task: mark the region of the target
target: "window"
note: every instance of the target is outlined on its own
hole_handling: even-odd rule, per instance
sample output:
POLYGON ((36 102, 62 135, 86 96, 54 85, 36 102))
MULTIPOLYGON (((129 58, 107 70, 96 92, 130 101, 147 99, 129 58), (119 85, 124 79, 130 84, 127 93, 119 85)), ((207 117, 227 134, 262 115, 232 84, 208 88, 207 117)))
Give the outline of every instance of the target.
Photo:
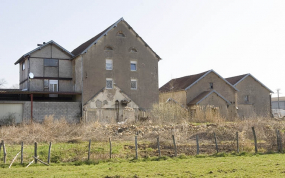
POLYGON ((137 62, 135 61, 131 61, 130 66, 131 71, 137 71, 137 62))
POLYGON ((120 30, 117 34, 117 36, 121 37, 125 37, 125 34, 121 31, 120 30))
POLYGON ((135 79, 131 79, 131 88, 132 90, 136 90, 137 88, 137 80, 135 79))
POLYGON ((106 89, 112 89, 113 87, 113 79, 109 78, 107 78, 106 81, 106 89))
POLYGON ((58 59, 44 59, 44 66, 49 67, 57 67, 58 65, 58 59))
POLYGON ((244 100, 245 102, 249 102, 249 95, 245 95, 244 100))
POLYGON ((130 48, 129 52, 136 53, 137 51, 137 49, 132 47, 133 48, 130 48))
POLYGON ((49 80, 48 79, 44 79, 44 88, 49 88, 49 80))
POLYGON ((104 50, 110 51, 114 49, 110 46, 106 46, 104 50))
POLYGON ((210 82, 210 89, 213 89, 213 84, 214 83, 210 82))
POLYGON ((22 65, 22 70, 25 70, 25 62, 23 62, 22 65))
POLYGON ((113 68, 113 63, 112 59, 106 59, 106 70, 112 70, 113 68))
MULTIPOLYGON (((52 92, 58 92, 58 80, 49 80, 49 91, 52 92)), ((49 97, 58 97, 58 94, 49 94, 49 97)))

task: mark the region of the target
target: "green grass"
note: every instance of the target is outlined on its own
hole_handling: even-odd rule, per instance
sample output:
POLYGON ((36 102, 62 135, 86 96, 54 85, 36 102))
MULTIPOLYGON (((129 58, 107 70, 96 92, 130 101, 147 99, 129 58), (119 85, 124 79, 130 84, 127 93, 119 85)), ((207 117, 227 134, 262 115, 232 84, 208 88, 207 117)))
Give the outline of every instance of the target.
POLYGON ((91 162, 65 163, 57 164, 53 163, 51 166, 37 165, 32 165, 28 168, 25 168, 18 164, 9 169, 5 165, 5 168, 0 168, 0 177, 203 177, 281 177, 285 177, 285 154, 250 154, 246 153, 236 154, 228 154, 220 153, 212 156, 192 156, 190 157, 183 155, 177 158, 171 158, 165 157, 159 158, 155 157, 136 160, 118 159, 101 162, 91 162))

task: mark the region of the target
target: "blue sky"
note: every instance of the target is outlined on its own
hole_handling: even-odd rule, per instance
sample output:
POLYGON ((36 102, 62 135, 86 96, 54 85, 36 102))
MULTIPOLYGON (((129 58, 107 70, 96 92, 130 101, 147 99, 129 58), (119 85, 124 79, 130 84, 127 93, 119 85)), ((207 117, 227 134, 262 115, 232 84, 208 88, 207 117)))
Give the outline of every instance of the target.
POLYGON ((0 7, 0 79, 3 78, 8 82, 5 87, 9 87, 19 82, 19 67, 14 65, 14 62, 27 52, 35 48, 37 44, 53 40, 70 51, 97 34, 122 17, 131 25, 134 29, 151 47, 162 59, 159 63, 159 87, 171 79, 198 73, 213 69, 225 78, 242 74, 250 73, 273 91, 280 87, 282 95, 285 96, 285 82, 283 82, 285 62, 285 1, 240 0, 236 1, 232 0, 208 0, 184 1, 174 0, 114 1, 60 0, 39 1, 25 0, 18 1, 10 0, 1 0, 0 7))

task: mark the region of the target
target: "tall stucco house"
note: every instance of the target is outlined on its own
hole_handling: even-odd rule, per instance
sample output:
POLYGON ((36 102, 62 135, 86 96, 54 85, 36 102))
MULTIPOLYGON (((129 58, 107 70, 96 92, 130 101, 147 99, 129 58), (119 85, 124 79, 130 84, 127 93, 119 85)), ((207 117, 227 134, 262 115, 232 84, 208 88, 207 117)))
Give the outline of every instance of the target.
MULTIPOLYGON (((70 52, 55 42, 51 41, 38 45, 38 47, 20 57, 14 64, 19 66, 19 78, 20 90, 14 90, 4 89, 0 90, 0 105, 6 108, 11 108, 22 105, 22 120, 32 117, 36 120, 43 120, 45 115, 53 114, 58 117, 67 115, 67 112, 73 112, 73 120, 79 120, 81 117, 84 121, 117 122, 125 121, 127 119, 137 119, 145 111, 151 109, 153 104, 158 102, 159 93, 158 90, 158 63, 161 58, 148 45, 133 29, 123 18, 122 18, 92 38, 80 45, 71 52, 70 52), (17 98, 3 102, 9 98, 17 98)), ((18 109, 19 114, 21 109, 18 109)))
POLYGON ((159 102, 167 102, 170 98, 183 105, 191 111, 198 106, 206 107, 209 106, 217 108, 222 116, 228 118, 233 118, 238 117, 242 118, 259 116, 260 117, 266 117, 271 116, 271 95, 272 91, 250 74, 243 75, 227 78, 225 79, 213 70, 209 70, 198 74, 173 79, 168 82, 159 89, 159 102))

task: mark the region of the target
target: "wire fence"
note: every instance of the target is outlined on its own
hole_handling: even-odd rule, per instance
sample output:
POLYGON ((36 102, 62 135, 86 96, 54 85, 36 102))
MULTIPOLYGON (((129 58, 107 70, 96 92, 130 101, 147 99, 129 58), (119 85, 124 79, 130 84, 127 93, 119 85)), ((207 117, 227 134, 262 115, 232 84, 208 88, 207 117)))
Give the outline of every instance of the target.
POLYGON ((216 132, 209 133, 212 137, 212 139, 203 140, 203 133, 198 133, 190 136, 183 141, 183 138, 177 139, 176 135, 162 136, 158 135, 150 139, 145 140, 137 132, 132 141, 115 138, 114 139, 110 138, 104 141, 92 141, 91 139, 86 142, 56 143, 52 145, 52 142, 46 143, 37 143, 25 145, 23 141, 20 145, 16 144, 10 144, 6 145, 4 140, 1 141, 0 149, 1 153, 1 165, 10 164, 9 168, 15 163, 22 164, 27 167, 34 163, 35 164, 39 163, 39 162, 48 166, 51 163, 70 162, 83 161, 94 161, 114 159, 134 159, 154 157, 176 157, 184 155, 209 155, 219 153, 231 153, 238 154, 246 152, 263 153, 274 152, 283 153, 283 147, 284 143, 282 138, 284 135, 280 130, 276 129, 275 141, 267 142, 258 139, 255 128, 251 127, 253 140, 246 141, 246 145, 241 132, 233 133, 234 137, 230 140, 229 139, 223 140, 217 136, 216 132))

